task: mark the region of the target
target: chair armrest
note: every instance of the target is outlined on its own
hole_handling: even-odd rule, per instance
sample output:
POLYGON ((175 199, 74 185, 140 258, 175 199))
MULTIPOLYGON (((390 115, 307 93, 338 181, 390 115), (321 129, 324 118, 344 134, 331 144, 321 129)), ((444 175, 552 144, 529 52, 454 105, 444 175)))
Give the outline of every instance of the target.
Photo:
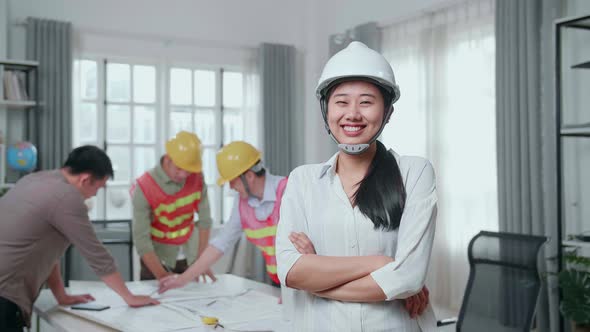
POLYGON ((447 325, 456 324, 457 322, 457 317, 452 317, 454 318, 450 318, 439 320, 437 322, 437 327, 445 326, 447 325))

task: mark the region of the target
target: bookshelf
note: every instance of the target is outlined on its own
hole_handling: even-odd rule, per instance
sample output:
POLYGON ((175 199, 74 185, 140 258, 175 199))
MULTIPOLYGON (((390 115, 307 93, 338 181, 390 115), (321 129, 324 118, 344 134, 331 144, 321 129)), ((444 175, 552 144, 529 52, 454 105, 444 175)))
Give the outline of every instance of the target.
MULTIPOLYGON (((557 261, 558 273, 567 267, 564 259, 565 253, 576 249, 578 255, 587 256, 590 249, 590 242, 584 234, 590 230, 590 222, 587 218, 589 207, 587 197, 589 190, 582 171, 588 167, 588 159, 584 157, 590 146, 590 119, 589 114, 586 110, 588 101, 583 82, 588 79, 590 65, 588 48, 582 47, 581 40, 588 40, 590 29, 590 15, 562 19, 555 22, 554 31, 555 53, 555 115, 556 137, 557 221, 556 219, 557 237, 561 245, 557 253, 557 261)), ((564 317, 560 313, 560 330, 567 330, 564 317)), ((558 296, 561 307, 564 294, 560 286, 558 296)))
POLYGON ((37 110, 39 105, 38 92, 38 71, 39 63, 35 61, 0 59, 0 190, 11 187, 12 183, 7 183, 9 172, 7 168, 6 155, 7 146, 15 142, 10 141, 8 120, 9 116, 8 112, 20 112, 28 110, 37 110))

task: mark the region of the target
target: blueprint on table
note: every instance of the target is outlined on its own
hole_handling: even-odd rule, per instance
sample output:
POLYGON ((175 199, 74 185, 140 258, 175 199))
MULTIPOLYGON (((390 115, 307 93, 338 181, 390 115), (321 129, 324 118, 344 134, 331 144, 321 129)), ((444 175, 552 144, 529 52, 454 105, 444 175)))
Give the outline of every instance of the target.
MULTIPOLYGON (((285 330, 281 326, 281 308, 276 297, 254 290, 229 288, 220 283, 191 283, 182 288, 172 290, 162 294, 156 294, 157 283, 150 281, 126 283, 131 292, 137 295, 149 295, 159 300, 161 305, 138 308, 129 308, 117 294, 108 288, 104 287, 92 293, 97 303, 108 305, 112 308, 102 311, 83 311, 62 307, 64 311, 89 319, 118 330, 134 332, 139 331, 153 332, 181 330, 187 332, 207 331, 211 329, 201 324, 201 316, 210 316, 217 317, 219 321, 227 330, 236 331, 262 331, 285 330)), ((69 291, 73 293, 89 292, 85 289, 78 289, 74 286, 69 291)))

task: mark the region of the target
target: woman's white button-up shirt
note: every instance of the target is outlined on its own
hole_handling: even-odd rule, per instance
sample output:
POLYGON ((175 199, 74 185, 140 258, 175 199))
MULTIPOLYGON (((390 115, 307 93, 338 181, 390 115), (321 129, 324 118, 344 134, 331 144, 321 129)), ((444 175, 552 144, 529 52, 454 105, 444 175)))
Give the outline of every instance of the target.
POLYGON ((292 172, 282 200, 280 218, 276 240, 278 274, 282 285, 286 285, 285 279, 289 271, 301 256, 288 238, 290 232, 304 232, 310 238, 318 255, 331 256, 353 256, 386 255, 394 258, 393 262, 371 273, 372 277, 387 297, 387 301, 375 303, 353 303, 325 299, 297 290, 291 303, 286 303, 296 331, 428 331, 436 329, 436 321, 430 308, 417 319, 411 319, 401 300, 420 291, 425 282, 434 237, 437 200, 434 169, 425 158, 400 156, 391 150, 397 160, 406 190, 407 197, 399 228, 393 231, 374 229, 373 223, 355 207, 350 204, 339 178, 335 172, 338 152, 325 164, 307 165, 299 167, 292 172))

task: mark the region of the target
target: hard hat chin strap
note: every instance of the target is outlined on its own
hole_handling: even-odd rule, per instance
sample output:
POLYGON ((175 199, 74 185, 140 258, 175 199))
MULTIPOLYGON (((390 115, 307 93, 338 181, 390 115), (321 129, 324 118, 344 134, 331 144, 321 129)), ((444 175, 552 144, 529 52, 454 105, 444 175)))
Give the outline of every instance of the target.
POLYGON ((249 186, 245 177, 245 173, 241 175, 240 174, 240 178, 248 196, 249 197, 255 197, 251 191, 249 186))
MULTIPOLYGON (((252 192, 249 186, 245 177, 246 171, 240 175, 240 178, 242 182, 248 196, 248 197, 257 198, 252 192)), ((251 167, 248 171, 253 171, 251 172, 257 173, 264 169, 264 164, 260 161, 258 161, 255 165, 251 167)))
POLYGON ((368 150, 371 144, 376 141, 382 132, 390 117, 393 111, 393 105, 390 105, 383 119, 383 121, 378 132, 370 139, 368 143, 354 144, 343 144, 338 141, 334 136, 329 127, 327 116, 327 98, 322 97, 320 101, 322 116, 324 120, 325 127, 329 135, 337 144, 339 149, 345 153, 351 155, 358 155, 363 153, 368 150))

